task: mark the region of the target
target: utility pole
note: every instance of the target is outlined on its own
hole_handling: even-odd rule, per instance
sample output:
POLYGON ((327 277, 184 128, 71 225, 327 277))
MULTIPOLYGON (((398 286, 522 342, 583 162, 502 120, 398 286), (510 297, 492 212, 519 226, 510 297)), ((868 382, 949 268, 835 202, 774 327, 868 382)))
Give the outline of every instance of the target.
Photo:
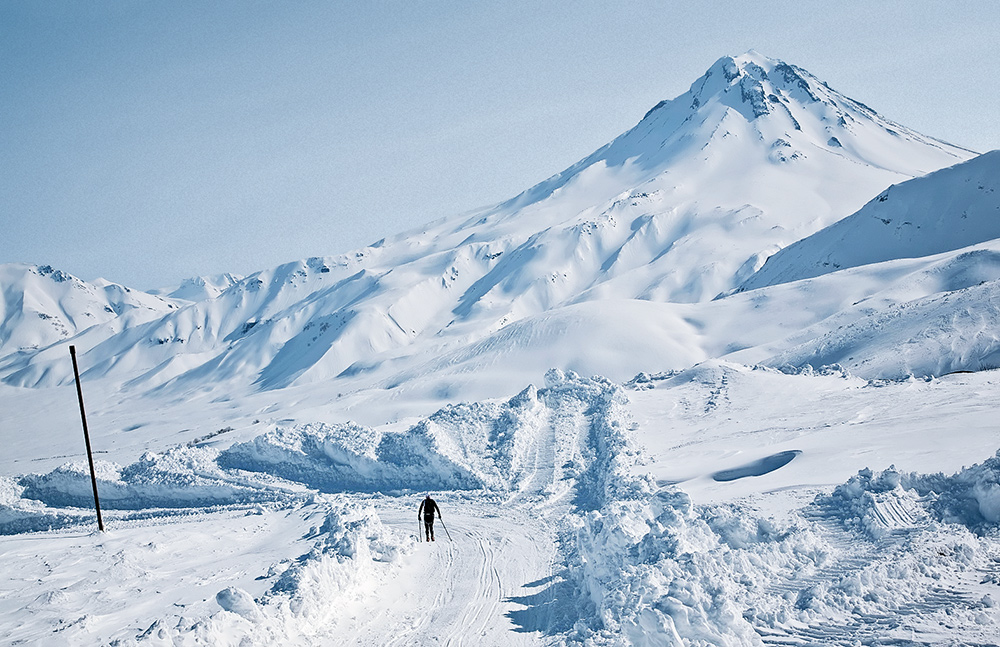
POLYGON ((86 417, 83 397, 75 346, 71 344, 70 349, 79 402, 82 421, 92 484, 99 530, 104 533, 104 528, 99 501, 97 483, 89 433, 86 417))

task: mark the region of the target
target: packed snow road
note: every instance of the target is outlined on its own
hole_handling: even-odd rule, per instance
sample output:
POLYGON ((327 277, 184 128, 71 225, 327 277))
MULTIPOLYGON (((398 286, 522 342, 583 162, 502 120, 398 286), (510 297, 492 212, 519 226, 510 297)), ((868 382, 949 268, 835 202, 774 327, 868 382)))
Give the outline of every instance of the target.
MULTIPOLYGON (((555 556, 555 544, 552 531, 547 524, 521 509, 493 504, 472 502, 458 504, 442 502, 450 539, 440 523, 436 523, 436 541, 418 544, 392 579, 371 597, 350 610, 331 629, 331 635, 343 638, 345 644, 378 646, 431 645, 544 645, 541 632, 535 629, 545 621, 524 602, 538 593, 539 583, 550 577, 555 556), (531 623, 524 619, 532 614, 531 623)), ((380 516, 387 526, 412 533, 417 526, 415 500, 413 505, 383 512, 380 516)))

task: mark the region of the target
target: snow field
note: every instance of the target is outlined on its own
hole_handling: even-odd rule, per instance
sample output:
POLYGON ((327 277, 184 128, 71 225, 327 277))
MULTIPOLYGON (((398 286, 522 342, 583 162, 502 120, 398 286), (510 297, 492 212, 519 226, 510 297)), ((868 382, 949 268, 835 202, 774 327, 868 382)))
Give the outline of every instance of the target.
MULTIPOLYGON (((789 375, 716 362, 688 371, 636 379, 627 389, 608 380, 552 370, 541 389, 530 387, 508 400, 451 405, 410 426, 408 435, 346 423, 277 427, 226 448, 180 446, 124 466, 101 462, 99 486, 107 493, 108 535, 81 534, 78 528, 91 526, 89 477, 79 463, 0 481, 5 553, 25 567, 5 578, 0 603, 5 640, 41 645, 55 631, 67 644, 236 645, 322 645, 334 638, 361 645, 451 644, 520 645, 869 645, 888 640, 937 645, 948 639, 988 645, 1000 638, 999 456, 950 475, 863 469, 832 490, 798 481, 797 470, 822 448, 823 427, 808 424, 819 402, 853 403, 846 420, 893 419, 885 394, 952 398, 951 381, 886 383, 877 387, 842 373, 789 375), (782 463, 724 451, 728 434, 756 415, 755 405, 773 411, 788 428, 760 444, 758 457, 790 452, 783 434, 791 432, 802 452, 782 463), (642 448, 658 438, 662 442, 702 442, 702 477, 671 486, 671 465, 659 456, 667 447, 642 448), (434 544, 417 544, 416 505, 428 489, 441 504, 452 542, 439 524, 434 544), (661 438, 650 412, 653 402, 686 422, 661 438), (865 397, 880 390, 884 409, 875 415, 865 397), (785 487, 801 493, 769 510, 785 487), (785 409, 764 396, 776 384, 785 409), (737 501, 717 496, 722 487, 742 495, 737 501), (734 469, 739 465, 766 465, 766 470, 734 469), (730 480, 710 478, 719 473, 737 474, 730 480)), ((962 388, 991 392, 991 375, 960 376, 962 388)))
POLYGON ((20 568, 5 578, 1 600, 17 594, 22 606, 15 612, 7 601, 0 626, 0 641, 5 644, 128 645, 145 644, 170 645, 307 644, 298 637, 308 634, 316 615, 352 592, 363 593, 366 583, 380 581, 410 541, 390 533, 357 504, 327 499, 304 505, 254 507, 221 511, 206 510, 183 516, 155 516, 134 522, 110 517, 107 534, 69 529, 42 534, 24 534, 5 537, 5 557, 20 568))

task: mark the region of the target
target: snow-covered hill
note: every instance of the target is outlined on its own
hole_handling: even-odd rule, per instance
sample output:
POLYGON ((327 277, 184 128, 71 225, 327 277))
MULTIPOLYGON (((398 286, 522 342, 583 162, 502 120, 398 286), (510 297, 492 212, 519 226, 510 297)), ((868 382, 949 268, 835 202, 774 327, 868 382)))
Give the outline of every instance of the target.
POLYGON ((145 322, 176 310, 179 306, 174 300, 161 298, 103 280, 89 283, 51 266, 36 266, 24 264, 0 264, 0 288, 2 292, 0 303, 0 358, 12 353, 30 352, 72 337, 90 327, 118 320, 122 315, 127 315, 129 325, 145 322))
MULTIPOLYGON (((230 381, 271 389, 361 375, 386 366, 418 366, 434 357, 490 350, 499 339, 523 332, 512 344, 553 336, 532 326, 536 320, 559 337, 556 355, 609 327, 591 317, 563 319, 547 315, 555 309, 609 299, 680 303, 704 302, 743 283, 776 250, 850 214, 890 184, 968 159, 972 153, 907 130, 829 88, 804 70, 753 53, 719 60, 680 97, 657 106, 634 128, 579 163, 508 202, 469 216, 445 219, 344 256, 295 262, 245 278, 217 296, 122 333, 94 330, 73 341, 85 351, 91 377, 107 376, 143 389, 165 385, 181 390, 230 381), (560 331, 570 320, 584 326, 565 339, 560 331)), ((4 381, 19 386, 63 384, 70 378, 59 350, 47 354, 19 357, 2 368, 4 381)), ((670 353, 654 352, 655 341, 674 336, 670 328, 601 363, 592 353, 586 370, 613 375, 644 369, 652 356, 668 362, 670 353)), ((683 350, 671 364, 685 365, 701 353, 683 350)), ((616 308, 596 304, 589 312, 616 308)))
POLYGON ((838 270, 895 259, 929 256, 1000 238, 1000 151, 992 151, 968 161, 886 189, 856 213, 814 234, 783 249, 768 259, 762 268, 739 288, 745 290, 812 277, 838 270))

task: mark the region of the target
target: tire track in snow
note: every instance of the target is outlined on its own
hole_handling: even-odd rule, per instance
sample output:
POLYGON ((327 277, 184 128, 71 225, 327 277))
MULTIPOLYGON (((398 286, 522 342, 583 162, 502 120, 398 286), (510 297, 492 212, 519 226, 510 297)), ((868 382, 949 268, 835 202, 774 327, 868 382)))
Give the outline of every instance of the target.
MULTIPOLYGON (((772 627, 755 627, 764 645, 774 647, 854 647, 860 645, 894 645, 917 647, 945 644, 941 639, 941 628, 928 625, 928 616, 941 613, 949 614, 957 609, 974 610, 982 606, 982 583, 1000 580, 1000 561, 995 556, 984 565, 952 574, 950 579, 931 585, 911 598, 886 607, 884 612, 866 612, 856 609, 839 618, 828 618, 807 624, 796 621, 772 627)), ((810 589, 819 586, 832 586, 881 562, 891 561, 903 545, 920 540, 919 533, 930 525, 925 515, 893 498, 875 501, 872 510, 872 520, 885 527, 885 533, 875 541, 859 532, 844 528, 840 518, 841 512, 833 504, 816 503, 806 513, 806 517, 835 550, 835 559, 808 577, 774 583, 766 589, 768 594, 784 596, 795 595, 807 606, 810 589)), ((961 642, 953 643, 949 640, 946 644, 978 645, 995 647, 996 643, 961 642)), ((944 634, 958 628, 944 626, 944 634)))

